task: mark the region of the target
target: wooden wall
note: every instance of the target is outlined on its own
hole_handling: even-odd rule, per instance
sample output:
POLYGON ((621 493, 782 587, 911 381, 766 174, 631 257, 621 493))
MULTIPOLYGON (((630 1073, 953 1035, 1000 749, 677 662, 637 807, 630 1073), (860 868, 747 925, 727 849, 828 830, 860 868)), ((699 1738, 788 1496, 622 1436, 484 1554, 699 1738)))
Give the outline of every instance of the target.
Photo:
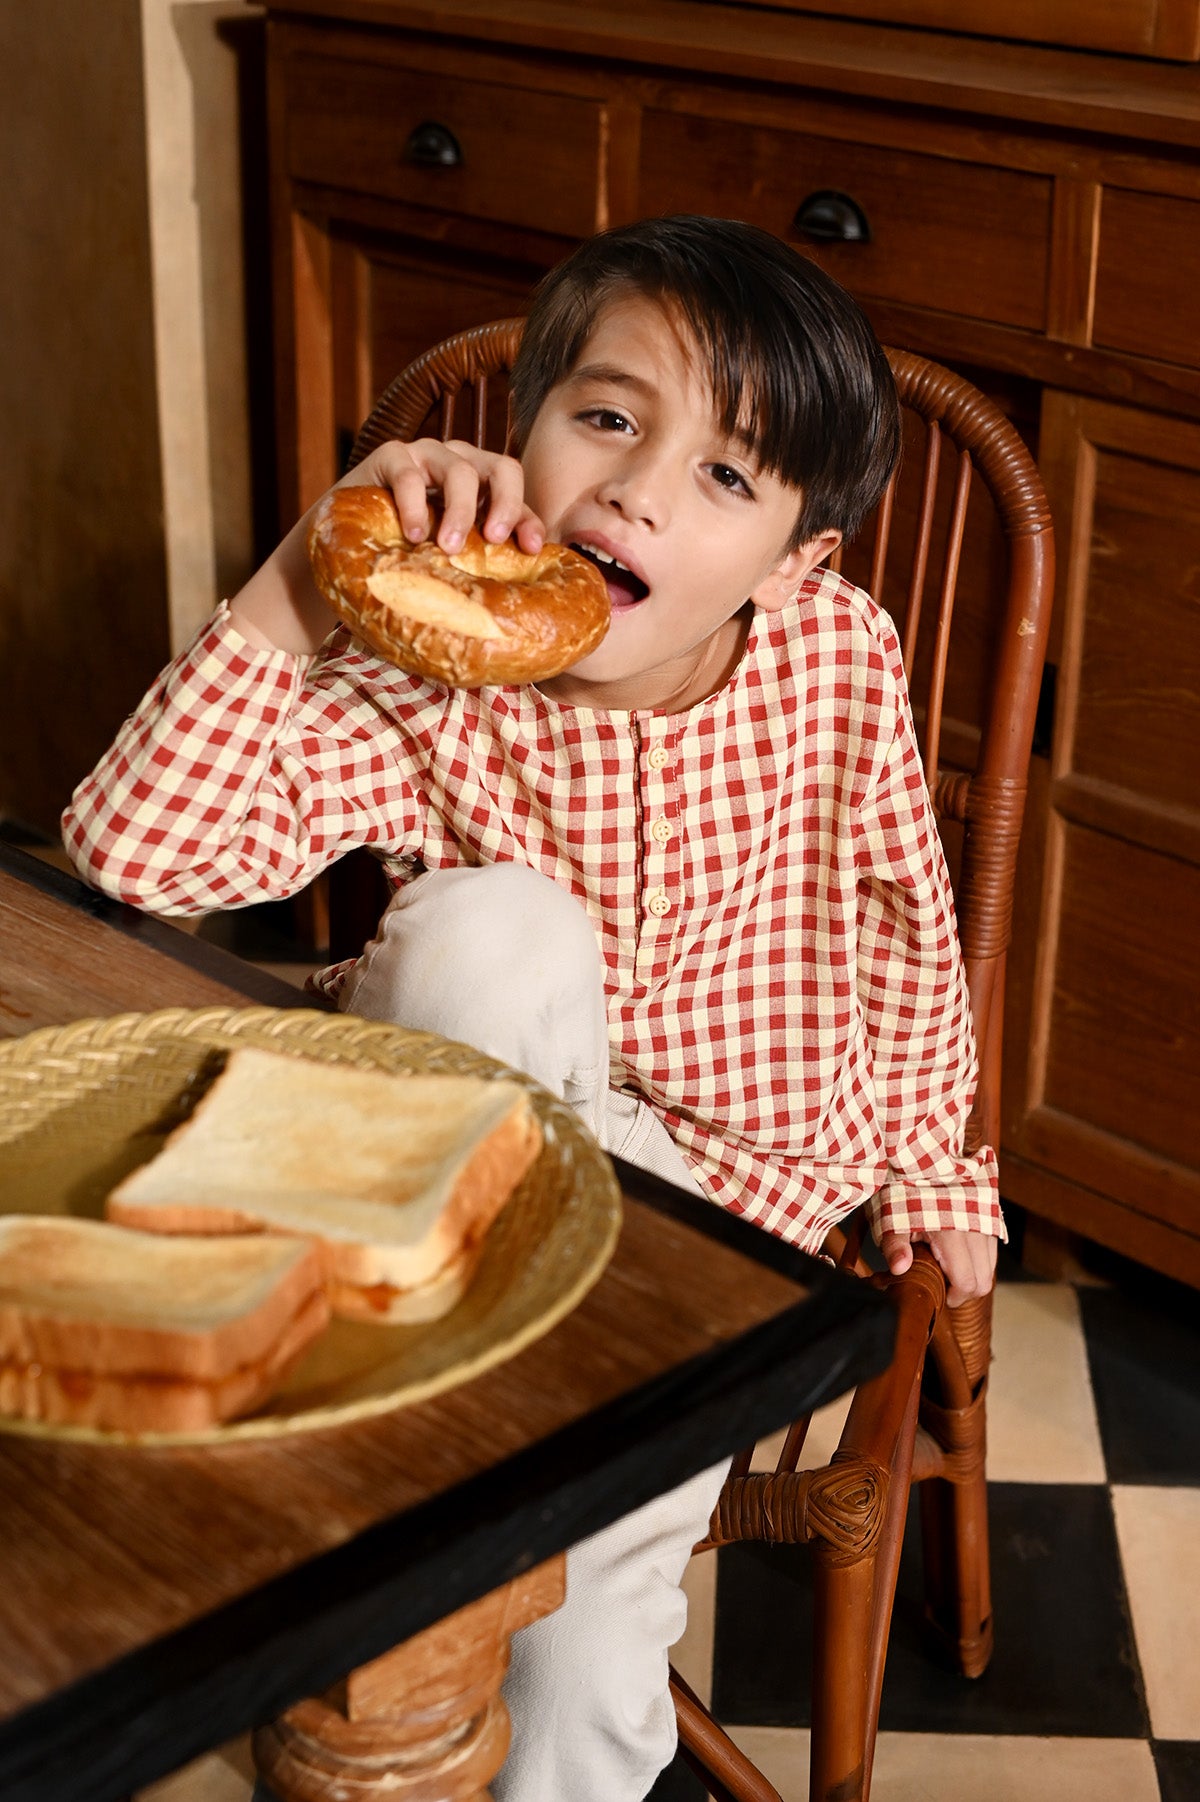
POLYGON ((0 422, 0 816, 54 834, 63 803, 168 655, 247 571, 255 555, 250 472, 252 413, 247 372, 240 127, 250 9, 231 0, 0 1, 0 161, 7 175, 0 189, 0 422))

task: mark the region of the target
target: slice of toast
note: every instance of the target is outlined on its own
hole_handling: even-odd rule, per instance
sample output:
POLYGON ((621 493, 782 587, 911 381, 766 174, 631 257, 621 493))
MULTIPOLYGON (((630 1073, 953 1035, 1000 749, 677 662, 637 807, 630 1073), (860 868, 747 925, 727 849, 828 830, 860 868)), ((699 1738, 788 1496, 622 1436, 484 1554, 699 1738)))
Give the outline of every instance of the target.
POLYGON ((123 1181, 107 1200, 108 1217, 122 1225, 162 1232, 244 1233, 266 1230, 308 1236, 320 1244, 334 1312, 347 1317, 391 1322, 435 1319, 457 1304, 474 1270, 485 1234, 542 1147, 541 1130, 526 1090, 516 1082, 472 1076, 390 1073, 242 1047, 235 1050, 189 1120, 172 1134, 158 1155, 123 1181))
POLYGON ((310 1242, 285 1236, 164 1238, 78 1217, 0 1216, 0 1413, 45 1422, 102 1428, 131 1434, 196 1432, 251 1410, 267 1399, 307 1346, 327 1326, 330 1312, 319 1254, 310 1242))

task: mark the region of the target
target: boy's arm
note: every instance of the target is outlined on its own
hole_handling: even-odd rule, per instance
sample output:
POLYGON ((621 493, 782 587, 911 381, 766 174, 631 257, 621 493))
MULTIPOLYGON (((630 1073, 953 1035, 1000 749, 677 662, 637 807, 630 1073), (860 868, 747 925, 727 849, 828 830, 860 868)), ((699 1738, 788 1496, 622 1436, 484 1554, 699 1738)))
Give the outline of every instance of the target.
POLYGON ((81 874, 104 892, 154 912, 185 915, 287 896, 353 845, 372 842, 384 825, 398 836, 412 816, 412 800, 361 724, 371 699, 333 668, 312 670, 312 659, 252 646, 223 607, 158 679, 95 769, 78 787, 63 817, 64 843, 81 874))
POLYGON ((876 778, 859 814, 859 995, 872 1045, 875 1106, 888 1151, 889 1180, 869 1205, 873 1229, 891 1269, 898 1273, 911 1264, 913 1239, 926 1239, 948 1279, 951 1307, 989 1290, 993 1278, 997 1242, 1004 1237, 994 1150, 986 1147, 973 1156, 962 1149, 978 1076, 969 1000, 944 857, 928 796, 894 635, 885 627, 883 646, 896 702, 876 778))
MULTIPOLYGON (((64 842, 82 875, 109 894, 160 913, 189 914, 291 894, 354 845, 379 843, 395 848, 414 816, 415 802, 370 725, 371 699, 327 661, 313 669, 313 657, 338 622, 311 582, 306 551, 307 515, 232 601, 162 673, 95 770, 80 784, 63 818, 64 842)), ((445 549, 460 541, 486 495, 485 536, 499 540, 515 529, 524 548, 535 551, 545 538, 540 523, 524 503, 520 465, 468 445, 423 442, 382 446, 345 480, 393 487, 407 535, 418 541, 433 525, 428 491, 440 488, 444 504, 438 537, 445 549)))

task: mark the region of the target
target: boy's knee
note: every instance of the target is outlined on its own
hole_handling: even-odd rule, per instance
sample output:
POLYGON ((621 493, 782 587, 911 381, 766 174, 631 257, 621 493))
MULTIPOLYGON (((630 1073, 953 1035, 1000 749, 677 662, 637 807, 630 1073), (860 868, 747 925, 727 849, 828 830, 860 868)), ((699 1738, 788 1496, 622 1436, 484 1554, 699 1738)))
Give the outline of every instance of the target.
POLYGON ((526 866, 508 863, 428 872, 397 895, 382 924, 439 960, 449 960, 461 981, 482 979, 512 986, 544 983, 557 990, 573 970, 582 967, 589 980, 600 973, 600 955, 594 927, 581 905, 553 880, 526 866))
POLYGON ((523 865, 499 864, 427 872, 397 893, 382 919, 377 935, 348 979, 340 1004, 345 1011, 430 1031, 474 1044, 491 1055, 530 1071, 561 1095, 574 1067, 603 1061, 595 1043, 603 1033, 603 972, 596 932, 584 908, 552 880, 523 865))

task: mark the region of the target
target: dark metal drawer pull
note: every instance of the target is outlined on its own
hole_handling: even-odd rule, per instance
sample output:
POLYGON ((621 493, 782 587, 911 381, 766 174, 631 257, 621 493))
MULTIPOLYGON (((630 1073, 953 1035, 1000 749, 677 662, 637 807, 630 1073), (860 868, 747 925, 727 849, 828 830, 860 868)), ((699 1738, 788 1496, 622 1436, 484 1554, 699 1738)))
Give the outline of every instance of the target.
POLYGON ((414 128, 405 146, 404 159, 411 164, 423 167, 460 167, 463 162, 463 154, 457 139, 448 127, 433 121, 426 121, 414 128))
POLYGON ((813 193, 801 202, 794 217, 793 226, 800 233, 819 242, 870 242, 871 232, 866 215, 856 202, 846 194, 833 190, 822 190, 813 193))

